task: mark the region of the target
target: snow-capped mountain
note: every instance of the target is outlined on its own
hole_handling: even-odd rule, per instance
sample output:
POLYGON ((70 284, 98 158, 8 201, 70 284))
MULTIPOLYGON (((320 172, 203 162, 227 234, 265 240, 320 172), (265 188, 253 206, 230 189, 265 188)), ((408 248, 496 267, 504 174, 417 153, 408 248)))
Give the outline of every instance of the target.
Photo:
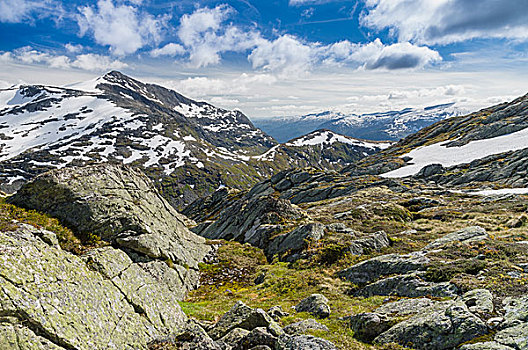
POLYGON ((407 108, 402 110, 358 115, 327 111, 320 113, 289 117, 283 117, 255 120, 254 124, 281 142, 297 137, 317 129, 328 129, 340 134, 362 139, 381 141, 385 140, 396 141, 418 131, 423 128, 441 120, 460 115, 467 114, 468 110, 459 107, 454 103, 450 103, 422 108, 407 108))
POLYGON ((378 142, 361 140, 338 134, 331 131, 322 129, 308 134, 273 147, 257 159, 275 162, 286 160, 293 163, 289 166, 301 167, 311 166, 326 169, 339 169, 347 165, 386 148, 390 146, 391 142, 378 142))
MULTIPOLYGON (((307 161, 294 158, 305 155, 298 152, 282 153, 271 160, 267 155, 279 145, 275 140, 253 125, 249 119, 239 111, 221 109, 207 103, 194 101, 171 90, 152 84, 146 84, 117 72, 112 72, 91 81, 64 87, 25 85, 0 90, 0 189, 9 192, 14 191, 24 182, 42 172, 56 168, 102 162, 117 162, 140 167, 157 183, 162 193, 176 205, 180 206, 223 185, 232 187, 245 188, 274 173, 297 164, 323 167, 314 158, 307 161)), ((337 143, 324 148, 325 159, 330 157, 337 143)), ((339 165, 349 164, 341 160, 339 165)))
POLYGON ((503 186, 528 187, 528 94, 513 101, 490 107, 468 115, 451 118, 432 125, 402 140, 396 144, 343 170, 355 174, 367 173, 376 174, 389 178, 413 177, 442 184, 480 186, 484 183, 503 186))

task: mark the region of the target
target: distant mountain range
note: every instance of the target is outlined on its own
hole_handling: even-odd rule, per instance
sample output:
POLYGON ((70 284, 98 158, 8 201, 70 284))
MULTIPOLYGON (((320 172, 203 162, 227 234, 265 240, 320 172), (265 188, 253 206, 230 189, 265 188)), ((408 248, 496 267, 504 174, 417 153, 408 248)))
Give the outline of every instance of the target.
POLYGON ((174 91, 152 84, 146 84, 115 71, 91 81, 65 87, 34 85, 22 85, 0 90, 0 189, 11 193, 27 180, 50 169, 105 162, 124 163, 142 168, 155 182, 163 194, 178 208, 222 186, 246 188, 279 171, 296 166, 338 169, 384 148, 387 144, 367 143, 327 132, 314 134, 282 145, 253 125, 249 119, 239 111, 229 111, 204 102, 194 101, 174 91))
POLYGON ((358 115, 327 111, 319 113, 287 117, 278 117, 263 119, 255 119, 254 124, 280 142, 285 142, 289 140, 319 129, 327 129, 340 134, 361 139, 381 141, 397 141, 426 127, 439 121, 452 117, 466 114, 470 112, 466 109, 458 107, 455 103, 451 103, 421 108, 407 108, 402 110, 358 115))

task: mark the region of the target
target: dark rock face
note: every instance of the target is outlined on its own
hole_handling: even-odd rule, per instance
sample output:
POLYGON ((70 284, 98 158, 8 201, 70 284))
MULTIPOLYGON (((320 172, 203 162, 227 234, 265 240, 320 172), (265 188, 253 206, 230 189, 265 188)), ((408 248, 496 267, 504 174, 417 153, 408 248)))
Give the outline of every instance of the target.
POLYGON ((149 179, 138 171, 127 167, 112 165, 100 165, 80 168, 67 168, 50 172, 42 175, 26 185, 15 195, 8 200, 12 203, 30 209, 39 210, 59 219, 62 223, 80 234, 98 234, 102 239, 153 259, 171 259, 175 264, 196 269, 210 248, 205 243, 204 239, 190 232, 184 224, 185 217, 178 213, 167 201, 162 198, 151 184, 149 179))
MULTIPOLYGON (((317 223, 312 223, 300 226, 288 233, 275 237, 265 249, 267 256, 272 257, 275 255, 283 256, 288 251, 290 260, 295 260, 295 253, 299 253, 306 248, 310 242, 314 242, 320 240, 324 235, 324 225, 317 223)), ((284 260, 288 260, 287 256, 284 260)))
POLYGON ((250 197, 249 195, 233 203, 219 214, 215 222, 198 226, 192 230, 202 236, 211 239, 226 239, 249 243, 260 248, 264 248, 268 245, 271 235, 280 228, 278 225, 285 221, 295 221, 308 218, 303 211, 286 200, 267 195, 250 197))

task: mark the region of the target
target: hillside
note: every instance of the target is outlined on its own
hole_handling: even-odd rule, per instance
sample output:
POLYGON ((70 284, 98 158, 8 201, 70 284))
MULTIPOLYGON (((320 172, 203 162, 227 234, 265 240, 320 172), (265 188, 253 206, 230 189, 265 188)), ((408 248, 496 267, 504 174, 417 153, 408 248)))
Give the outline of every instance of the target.
POLYGON ((329 111, 299 116, 285 117, 278 117, 266 119, 256 119, 253 123, 282 143, 318 129, 327 129, 340 134, 361 139, 381 141, 397 141, 422 129, 436 122, 456 116, 467 114, 467 110, 459 107, 454 103, 450 103, 422 108, 408 108, 398 111, 392 111, 357 115, 329 111))
POLYGON ((356 165, 350 166, 343 171, 353 174, 379 174, 387 178, 413 177, 433 181, 438 184, 476 187, 493 186, 524 187, 528 184, 525 180, 526 165, 528 114, 528 94, 510 102, 496 105, 465 116, 455 117, 432 125, 406 138, 377 154, 364 159, 356 165))
POLYGON ((278 171, 295 166, 308 166, 338 168, 374 152, 375 148, 357 148, 350 144, 332 144, 325 148, 310 146, 274 153, 279 144, 251 123, 249 119, 239 111, 225 110, 204 102, 197 102, 161 86, 146 84, 114 71, 92 81, 63 87, 45 86, 17 86, 0 91, 0 189, 11 192, 36 175, 51 169, 106 162, 130 165, 143 169, 173 205, 182 206, 223 186, 245 189, 278 171))

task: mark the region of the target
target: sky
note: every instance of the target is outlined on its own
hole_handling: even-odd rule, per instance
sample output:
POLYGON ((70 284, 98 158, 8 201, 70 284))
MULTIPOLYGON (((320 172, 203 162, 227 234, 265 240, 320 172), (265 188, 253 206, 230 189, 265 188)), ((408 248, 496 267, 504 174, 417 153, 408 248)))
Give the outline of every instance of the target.
POLYGON ((95 78, 111 70, 118 70, 140 80, 166 86, 194 99, 207 101, 221 107, 241 110, 251 118, 298 115, 329 110, 351 113, 368 113, 453 102, 464 108, 477 109, 515 98, 528 93, 528 0, 236 0, 224 1, 202 0, 189 1, 129 0, 70 1, 50 0, 0 0, 0 89, 16 84, 66 85, 95 78))

